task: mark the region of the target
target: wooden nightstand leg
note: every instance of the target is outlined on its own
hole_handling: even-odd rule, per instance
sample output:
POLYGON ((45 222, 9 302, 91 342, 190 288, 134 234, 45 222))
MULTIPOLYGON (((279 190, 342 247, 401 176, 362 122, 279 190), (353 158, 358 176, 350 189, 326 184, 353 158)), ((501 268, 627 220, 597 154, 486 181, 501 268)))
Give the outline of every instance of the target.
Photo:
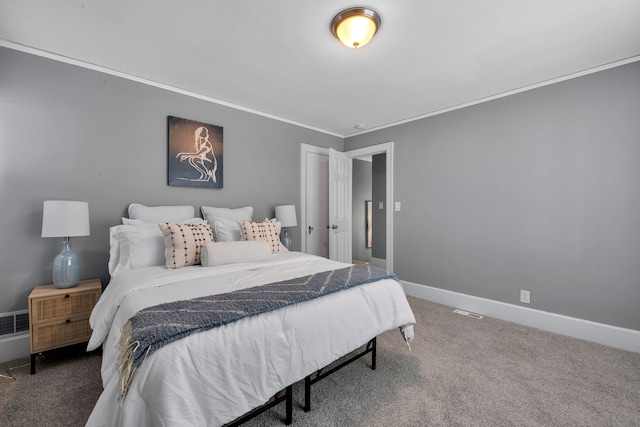
POLYGON ((35 374, 35 358, 36 354, 31 354, 30 361, 30 373, 31 375, 35 374))

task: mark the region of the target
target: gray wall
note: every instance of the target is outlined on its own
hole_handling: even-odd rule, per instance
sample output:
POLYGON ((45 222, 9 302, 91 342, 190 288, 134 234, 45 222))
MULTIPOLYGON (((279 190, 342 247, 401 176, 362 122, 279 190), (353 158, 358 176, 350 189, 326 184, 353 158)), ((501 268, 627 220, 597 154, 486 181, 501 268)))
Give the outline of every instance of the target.
POLYGON ((640 330, 640 126, 640 62, 626 65, 414 122, 350 138, 345 141, 345 151, 394 140, 395 199, 402 202, 402 211, 394 214, 394 270, 402 280, 519 305, 519 290, 531 290, 531 308, 617 326, 640 330))
POLYGON ((380 259, 386 259, 386 205, 386 172, 386 154, 378 154, 372 156, 373 215, 372 216, 373 227, 372 248, 372 257, 380 259), (383 204, 383 209, 378 209, 381 201, 383 204))
MULTIPOLYGON (((272 216, 275 205, 294 203, 300 207, 300 142, 343 150, 343 139, 135 82, 5 48, 0 48, 0 222, 3 235, 0 251, 0 313, 27 308, 27 297, 33 286, 51 283, 51 262, 61 248, 61 239, 41 238, 42 202, 48 199, 65 199, 89 201, 91 236, 72 239, 72 247, 81 260, 81 279, 98 277, 107 284, 108 228, 118 223, 131 202, 153 205, 166 204, 189 204, 199 211, 201 205, 225 207, 254 206, 256 219, 272 216), (216 190, 167 186, 167 115, 172 115, 222 126, 224 130, 224 188, 216 190)), ((299 249, 299 226, 292 230, 295 249, 299 249)))
MULTIPOLYGON (((402 211, 394 214, 394 269, 401 279, 518 305, 519 289, 531 290, 532 308, 640 330, 640 171, 640 63, 635 63, 471 107, 345 140, 346 150, 395 140, 395 199, 402 202, 402 211)), ((129 203, 227 206, 254 205, 256 219, 272 214, 277 203, 299 203, 299 142, 343 150, 342 139, 149 86, 0 47, 0 224, 4 233, 0 253, 0 312, 24 309, 32 286, 50 283, 52 258, 61 250, 59 240, 40 238, 43 199, 88 200, 91 218, 91 236, 73 239, 72 244, 82 263, 82 278, 98 277, 107 282, 108 228, 118 222, 129 203), (217 191, 166 186, 166 118, 168 114, 224 126, 225 188, 217 191)), ((299 227, 292 228, 295 247, 299 245, 299 227)))
POLYGON ((371 257, 371 248, 366 248, 365 209, 365 201, 372 200, 372 162, 357 159, 353 159, 352 184, 353 182, 352 193, 352 252, 354 260, 364 261, 368 262, 371 257))

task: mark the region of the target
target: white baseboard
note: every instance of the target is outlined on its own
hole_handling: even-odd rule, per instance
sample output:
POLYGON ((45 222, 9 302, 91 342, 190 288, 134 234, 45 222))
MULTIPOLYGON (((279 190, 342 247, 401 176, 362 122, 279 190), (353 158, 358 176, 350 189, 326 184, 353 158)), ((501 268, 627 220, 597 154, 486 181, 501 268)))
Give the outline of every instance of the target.
POLYGON ((30 355, 29 335, 27 332, 26 334, 16 335, 9 337, 0 339, 0 363, 9 361, 20 358, 27 357, 30 355))
POLYGON ((529 308, 459 293, 410 282, 402 281, 406 294, 411 296, 445 305, 528 326, 554 333, 568 336, 628 351, 640 352, 640 331, 618 327, 529 308))
MULTIPOLYGON (((468 295, 405 281, 401 281, 407 295, 449 306, 532 327, 550 332, 598 343, 607 346, 640 353, 640 331, 618 327, 562 315, 468 295)), ((24 334, 0 339, 0 363, 29 356, 30 352, 29 341, 29 334, 24 334)))

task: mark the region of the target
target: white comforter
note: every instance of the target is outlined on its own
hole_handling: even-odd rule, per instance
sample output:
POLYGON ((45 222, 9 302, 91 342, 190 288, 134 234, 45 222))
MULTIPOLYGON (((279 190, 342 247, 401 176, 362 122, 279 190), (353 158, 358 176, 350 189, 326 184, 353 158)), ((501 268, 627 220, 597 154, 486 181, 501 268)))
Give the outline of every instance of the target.
POLYGON ((103 346, 102 376, 104 389, 88 421, 88 426, 222 425, 261 405, 277 392, 357 348, 384 331, 403 326, 405 335, 412 339, 415 320, 400 283, 389 279, 367 284, 238 321, 206 332, 196 333, 162 348, 151 354, 140 367, 124 400, 118 401, 118 344, 122 327, 130 317, 143 308, 174 300, 181 300, 246 288, 347 266, 327 259, 295 252, 277 255, 270 261, 214 267, 188 267, 171 271, 163 267, 149 267, 123 271, 113 278, 92 313, 90 320, 93 331, 88 350, 103 346))

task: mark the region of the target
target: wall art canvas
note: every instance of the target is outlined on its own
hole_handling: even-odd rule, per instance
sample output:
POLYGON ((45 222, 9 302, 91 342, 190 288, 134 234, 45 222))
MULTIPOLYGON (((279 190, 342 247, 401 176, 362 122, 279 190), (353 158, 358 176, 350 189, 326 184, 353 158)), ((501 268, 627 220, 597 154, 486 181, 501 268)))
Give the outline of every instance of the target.
POLYGON ((180 186, 214 188, 223 188, 223 127, 181 118, 168 116, 168 186, 180 186))

